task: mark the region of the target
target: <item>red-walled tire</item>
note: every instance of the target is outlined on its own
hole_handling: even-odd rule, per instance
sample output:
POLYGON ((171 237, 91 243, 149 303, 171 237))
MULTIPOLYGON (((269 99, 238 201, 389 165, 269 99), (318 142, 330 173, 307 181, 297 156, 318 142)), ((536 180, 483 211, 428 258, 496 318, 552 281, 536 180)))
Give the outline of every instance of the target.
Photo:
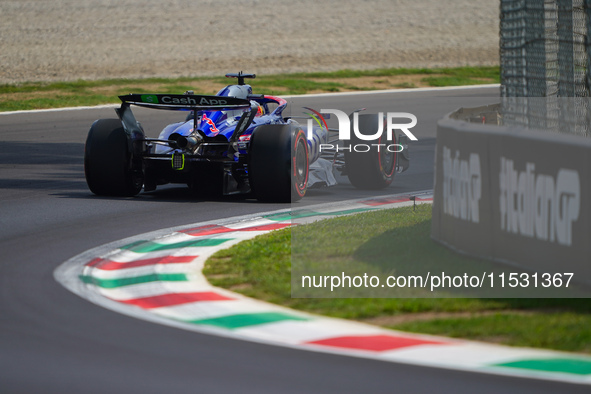
POLYGON ((302 129, 291 125, 263 125, 255 129, 251 138, 248 163, 249 181, 253 194, 259 201, 288 203, 301 199, 306 193, 309 171, 308 145, 305 133, 302 129))

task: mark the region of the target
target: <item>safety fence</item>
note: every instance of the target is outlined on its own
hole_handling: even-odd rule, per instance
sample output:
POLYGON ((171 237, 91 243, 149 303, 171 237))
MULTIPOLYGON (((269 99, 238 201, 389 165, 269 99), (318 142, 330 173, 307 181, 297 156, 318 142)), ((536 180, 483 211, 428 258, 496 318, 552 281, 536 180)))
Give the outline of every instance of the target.
POLYGON ((531 128, 543 129, 586 136, 591 136, 591 108, 587 106, 588 101, 576 99, 590 97, 591 64, 591 0, 501 0, 500 21, 500 47, 501 85, 503 124, 525 126, 531 128), (568 97, 572 100, 552 100, 552 98, 568 97), (547 100, 535 100, 541 97, 547 100))

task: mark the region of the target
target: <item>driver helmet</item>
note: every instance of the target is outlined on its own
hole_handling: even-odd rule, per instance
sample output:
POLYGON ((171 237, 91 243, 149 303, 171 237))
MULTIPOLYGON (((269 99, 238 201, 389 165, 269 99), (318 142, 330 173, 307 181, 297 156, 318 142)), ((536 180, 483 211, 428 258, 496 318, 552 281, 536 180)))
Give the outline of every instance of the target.
MULTIPOLYGON (((222 92, 227 89, 227 93, 226 95, 230 97, 234 97, 243 99, 247 99, 252 93, 252 87, 249 85, 229 85, 223 89, 219 92, 222 92)), ((235 119, 241 116, 244 110, 230 110, 225 112, 227 115, 228 119, 235 119)))
POLYGON ((251 109, 255 109, 255 107, 257 111, 255 115, 257 117, 261 116, 265 114, 265 110, 264 107, 257 102, 251 100, 251 109))

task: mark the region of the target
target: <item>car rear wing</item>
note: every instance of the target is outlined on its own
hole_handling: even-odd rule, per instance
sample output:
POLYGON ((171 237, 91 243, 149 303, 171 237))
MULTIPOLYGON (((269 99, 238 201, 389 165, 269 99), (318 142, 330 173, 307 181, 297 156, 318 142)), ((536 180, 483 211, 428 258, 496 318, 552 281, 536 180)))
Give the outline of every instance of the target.
MULTIPOLYGON (((131 105, 157 109, 188 111, 193 111, 195 118, 197 118, 197 113, 202 110, 215 111, 243 109, 250 109, 251 105, 249 100, 232 97, 199 95, 189 94, 130 94, 119 96, 122 102, 121 107, 115 110, 122 123, 123 127, 131 141, 142 140, 145 138, 143 130, 136 118, 131 110, 131 105)), ((245 111, 245 115, 250 114, 251 111, 245 111)))
POLYGON ((185 94, 130 94, 119 96, 122 102, 122 106, 127 105, 133 105, 157 109, 176 110, 182 110, 186 111, 197 110, 231 110, 244 108, 245 109, 250 108, 250 102, 249 100, 232 97, 185 94))

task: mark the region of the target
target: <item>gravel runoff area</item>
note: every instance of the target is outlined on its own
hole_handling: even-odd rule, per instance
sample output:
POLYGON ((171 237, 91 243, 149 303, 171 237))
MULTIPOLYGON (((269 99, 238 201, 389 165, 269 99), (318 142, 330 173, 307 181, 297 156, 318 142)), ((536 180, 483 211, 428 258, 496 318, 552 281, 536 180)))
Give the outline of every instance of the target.
POLYGON ((259 74, 399 67, 432 67, 476 65, 493 65, 499 63, 499 0, 174 0, 0 0, 0 84, 34 81, 151 77, 207 76, 242 70, 259 74))

